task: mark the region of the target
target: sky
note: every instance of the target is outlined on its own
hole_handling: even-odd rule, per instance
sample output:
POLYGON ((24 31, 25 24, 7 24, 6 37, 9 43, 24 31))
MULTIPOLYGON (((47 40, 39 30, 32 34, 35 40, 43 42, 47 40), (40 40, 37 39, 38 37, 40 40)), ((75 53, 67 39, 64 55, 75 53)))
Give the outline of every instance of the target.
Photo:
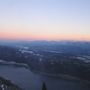
POLYGON ((0 39, 4 39, 21 40, 90 40, 90 0, 0 0, 0 39))

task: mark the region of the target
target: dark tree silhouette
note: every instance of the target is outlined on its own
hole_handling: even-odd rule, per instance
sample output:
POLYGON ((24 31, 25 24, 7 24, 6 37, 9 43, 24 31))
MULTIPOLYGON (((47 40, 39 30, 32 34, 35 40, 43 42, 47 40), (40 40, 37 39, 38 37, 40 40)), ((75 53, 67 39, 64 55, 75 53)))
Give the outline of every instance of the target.
POLYGON ((47 90, 46 85, 43 81, 42 90, 47 90))

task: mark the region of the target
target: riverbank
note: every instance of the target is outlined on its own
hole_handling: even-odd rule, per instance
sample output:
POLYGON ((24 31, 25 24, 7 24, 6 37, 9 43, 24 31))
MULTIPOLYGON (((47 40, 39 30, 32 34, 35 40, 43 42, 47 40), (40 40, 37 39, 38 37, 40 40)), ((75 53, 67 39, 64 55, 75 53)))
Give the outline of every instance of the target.
POLYGON ((71 76, 67 74, 52 74, 43 72, 35 71, 31 71, 34 73, 46 76, 59 78, 70 81, 80 81, 78 82, 83 83, 90 84, 90 81, 89 80, 85 80, 77 77, 71 76))

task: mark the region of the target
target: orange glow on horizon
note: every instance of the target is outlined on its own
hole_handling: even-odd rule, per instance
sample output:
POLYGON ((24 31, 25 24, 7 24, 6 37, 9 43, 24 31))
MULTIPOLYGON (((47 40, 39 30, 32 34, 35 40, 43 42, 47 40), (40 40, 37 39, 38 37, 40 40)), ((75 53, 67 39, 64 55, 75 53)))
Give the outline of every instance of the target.
POLYGON ((36 34, 21 32, 23 33, 19 32, 18 33, 16 32, 6 32, 8 33, 4 32, 0 32, 0 39, 4 39, 15 40, 81 40, 90 41, 90 36, 88 35, 89 36, 75 35, 66 35, 68 34, 64 35, 57 35, 43 34, 37 34, 36 32, 36 34))

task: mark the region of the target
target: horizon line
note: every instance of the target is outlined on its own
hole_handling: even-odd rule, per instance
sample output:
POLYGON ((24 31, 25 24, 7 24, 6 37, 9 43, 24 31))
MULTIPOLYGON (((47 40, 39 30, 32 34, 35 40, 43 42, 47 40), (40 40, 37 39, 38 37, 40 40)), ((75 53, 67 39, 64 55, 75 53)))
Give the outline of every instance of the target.
POLYGON ((90 40, 79 40, 67 39, 54 40, 48 40, 44 39, 40 40, 41 39, 34 39, 32 40, 28 39, 30 40, 22 39, 0 39, 0 41, 40 41, 53 42, 62 42, 60 41, 64 42, 62 41, 71 42, 90 42, 90 40))

